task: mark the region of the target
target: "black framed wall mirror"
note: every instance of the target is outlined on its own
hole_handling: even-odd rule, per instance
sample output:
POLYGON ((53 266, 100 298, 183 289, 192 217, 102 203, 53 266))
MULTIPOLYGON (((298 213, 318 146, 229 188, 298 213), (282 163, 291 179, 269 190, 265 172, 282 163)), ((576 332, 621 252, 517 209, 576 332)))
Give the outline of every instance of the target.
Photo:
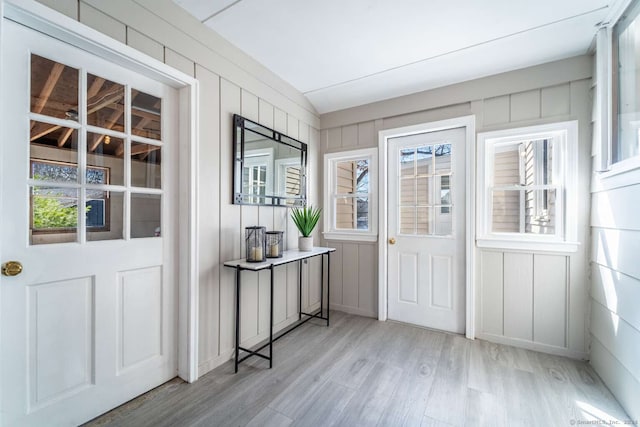
POLYGON ((306 188, 307 144, 289 137, 236 114, 233 118, 234 131, 233 135, 234 153, 234 204, 279 206, 286 207, 306 205, 306 188))

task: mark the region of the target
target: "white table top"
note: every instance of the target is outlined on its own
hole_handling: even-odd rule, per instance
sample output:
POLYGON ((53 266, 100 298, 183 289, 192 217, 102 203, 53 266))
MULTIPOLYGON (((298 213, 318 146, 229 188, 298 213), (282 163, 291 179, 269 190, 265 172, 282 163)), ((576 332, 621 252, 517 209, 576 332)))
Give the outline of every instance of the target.
POLYGON ((245 258, 223 262, 225 266, 237 268, 238 266, 243 269, 252 270, 256 271, 268 268, 272 265, 276 266, 299 260, 300 260, 326 253, 333 252, 337 249, 326 247, 313 247, 312 251, 301 251, 297 249, 288 250, 283 252, 283 256, 280 258, 268 258, 263 262, 247 262, 245 258))

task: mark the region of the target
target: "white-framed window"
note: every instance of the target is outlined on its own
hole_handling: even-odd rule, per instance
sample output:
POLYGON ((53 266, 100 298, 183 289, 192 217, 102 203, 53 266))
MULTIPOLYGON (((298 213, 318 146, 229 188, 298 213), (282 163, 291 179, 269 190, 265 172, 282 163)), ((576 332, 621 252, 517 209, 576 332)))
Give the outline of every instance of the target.
POLYGON ((375 241, 377 237, 377 166, 377 148, 370 148, 343 152, 325 154, 324 159, 325 192, 324 207, 324 235, 325 239, 368 241, 375 241))
POLYGON ((611 163, 615 164, 640 156, 640 96, 638 92, 640 85, 640 55, 638 51, 640 44, 640 2, 634 1, 628 7, 614 25, 612 31, 611 69, 612 75, 612 128, 611 151, 611 163))
POLYGON ((577 190, 578 128, 577 121, 572 121, 483 133, 478 134, 479 162, 477 244, 481 247, 571 252, 577 250, 577 223, 568 219, 577 217, 577 190))

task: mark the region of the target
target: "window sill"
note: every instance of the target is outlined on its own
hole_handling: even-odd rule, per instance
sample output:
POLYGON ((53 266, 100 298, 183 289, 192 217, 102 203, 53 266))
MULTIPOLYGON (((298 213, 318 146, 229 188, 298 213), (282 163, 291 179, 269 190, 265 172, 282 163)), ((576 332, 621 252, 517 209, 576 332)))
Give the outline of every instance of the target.
POLYGON ((482 248, 507 249, 512 250, 527 251, 529 252, 534 251, 563 253, 576 253, 580 244, 579 242, 559 242, 532 240, 526 240, 522 239, 516 240, 506 239, 488 238, 478 238, 476 241, 477 247, 482 248))
POLYGON ((324 232, 323 235, 324 239, 329 240, 357 241, 362 242, 373 242, 377 241, 377 234, 354 233, 344 232, 324 232))

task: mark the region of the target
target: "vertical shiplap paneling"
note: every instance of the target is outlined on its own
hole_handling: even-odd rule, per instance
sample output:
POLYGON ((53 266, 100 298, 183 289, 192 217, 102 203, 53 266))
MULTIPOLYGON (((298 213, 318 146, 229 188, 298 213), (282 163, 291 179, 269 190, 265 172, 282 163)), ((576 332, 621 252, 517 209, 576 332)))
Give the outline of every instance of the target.
POLYGON ((533 289, 534 294, 533 305, 533 340, 536 342, 561 347, 566 347, 567 289, 567 269, 568 257, 561 255, 549 255, 535 254, 534 258, 533 289))
POLYGON ((330 300, 331 304, 343 305, 343 298, 342 294, 343 288, 343 245, 341 242, 331 241, 329 245, 337 250, 331 255, 329 276, 330 278, 330 300))
MULTIPOLYGON (((220 82, 220 172, 220 262, 241 258, 241 239, 239 231, 241 227, 240 206, 232 204, 233 163, 232 138, 232 114, 240 112, 240 88, 221 77, 220 82)), ((235 279, 234 270, 227 268, 221 268, 220 281, 220 354, 230 353, 234 346, 235 279)))
POLYGON ((506 123, 510 121, 510 96, 500 96, 491 98, 485 99, 483 103, 483 125, 488 126, 506 123))
MULTIPOLYGON (((241 341, 252 338, 258 334, 258 321, 260 302, 258 293, 259 279, 259 274, 251 272, 245 272, 242 277, 241 320, 241 341)), ((245 231, 246 227, 262 225, 259 221, 259 214, 257 206, 251 206, 245 205, 240 207, 241 213, 241 258, 246 254, 245 231)), ((259 104, 257 96, 241 88, 240 110, 240 114, 244 117, 257 122, 259 118, 259 104)))
POLYGON ((510 95, 510 122, 539 119, 540 117, 540 90, 534 90, 510 95))
POLYGON ((533 336, 533 254, 523 253, 504 253, 504 336, 531 341, 533 336))
POLYGON ((504 297, 503 293, 504 285, 504 275, 503 252, 481 251, 480 255, 481 283, 481 291, 479 297, 481 301, 481 331, 488 334, 503 335, 504 331, 503 326, 504 315, 503 310, 504 297))
POLYGON ((350 125, 342 127, 341 143, 341 147, 345 149, 350 149, 356 147, 358 143, 358 125, 350 125))
MULTIPOLYGON (((116 20, 110 16, 95 8, 83 2, 79 2, 79 21, 88 26, 121 42, 126 44, 126 25, 116 20)), ((193 71, 189 74, 193 76, 193 71)))
MULTIPOLYGON (((128 27, 127 30, 127 44, 133 48, 150 56, 157 60, 164 62, 164 47, 159 43, 135 30, 135 29, 128 27)), ((217 99, 210 98, 209 101, 217 101, 217 99)), ((199 67, 204 71, 205 67, 199 67)))
POLYGON ((376 244, 360 244, 358 250, 358 303, 357 307, 362 311, 374 316, 377 312, 377 295, 378 291, 377 274, 377 270, 371 266, 376 266, 378 254, 376 244))
MULTIPOLYGON (((288 287, 287 282, 287 266, 281 266, 274 269, 274 323, 277 325, 282 324, 287 318, 287 291, 288 287)), ((288 251, 288 234, 287 225, 288 209, 284 208, 274 208, 273 213, 273 225, 275 230, 279 230, 284 232, 284 249, 288 251)), ((274 107, 273 125, 273 129, 286 134, 287 130, 287 114, 280 109, 274 107)))
MULTIPOLYGON (((299 276, 299 263, 293 263, 286 266, 287 272, 287 318, 297 315, 298 311, 299 276)), ((287 213, 287 232, 284 234, 288 235, 288 246, 290 249, 298 247, 297 241, 298 235, 297 229, 291 218, 290 209, 286 209, 287 213)), ((287 117, 287 127, 286 134, 292 138, 299 139, 299 120, 289 114, 287 117)))
POLYGON ((591 142, 590 136, 591 128, 589 119, 591 111, 590 105, 592 101, 589 97, 589 93, 591 82, 590 78, 578 81, 573 81, 570 85, 571 107, 571 114, 576 117, 584 117, 578 122, 579 147, 584 147, 578 150, 578 178, 577 217, 569 219, 579 223, 577 242, 584 242, 578 247, 578 251, 570 256, 569 263, 569 302, 568 347, 577 351, 588 353, 588 332, 585 320, 588 316, 588 287, 589 279, 587 275, 589 250, 587 242, 591 239, 588 229, 590 203, 588 195, 590 190, 590 179, 592 162, 589 149, 591 142), (586 223, 587 227, 581 225, 586 223))
POLYGON ((372 147, 376 147, 378 144, 377 137, 376 139, 375 125, 373 121, 358 124, 358 147, 361 148, 372 147))
MULTIPOLYGON (((270 271, 262 271, 258 273, 259 275, 259 290, 258 288, 259 300, 258 329, 260 335, 268 331, 270 318, 270 304, 269 300, 270 296, 270 271)), ((262 99, 258 99, 258 122, 270 128, 274 128, 274 109, 273 105, 262 99)), ((267 227, 267 230, 276 230, 283 231, 275 227, 274 212, 275 208, 262 205, 259 209, 259 224, 267 227)), ((275 320, 276 305, 280 308, 279 313, 284 308, 285 292, 278 293, 279 299, 275 298, 276 290, 276 285, 274 282, 274 322, 275 320)))
POLYGON ((327 150, 335 150, 339 149, 342 145, 342 128, 334 128, 328 129, 327 140, 327 150))
POLYGON ((348 243, 344 242, 342 246, 342 253, 343 265, 348 267, 342 269, 342 278, 343 282, 342 287, 342 305, 350 307, 359 307, 358 302, 359 274, 360 270, 359 265, 359 245, 356 243, 348 243))
POLYGON ((43 4, 75 20, 79 19, 78 18, 78 14, 79 0, 38 0, 38 2, 43 4))
POLYGON ((200 115, 208 119, 199 121, 200 135, 209 135, 209 137, 200 139, 198 164, 199 172, 198 203, 198 223, 200 239, 199 247, 199 365, 217 357, 219 352, 220 263, 219 243, 220 237, 220 144, 219 126, 220 114, 219 106, 220 92, 220 80, 218 76, 206 69, 196 65, 196 77, 200 83, 200 115))
POLYGON ((564 116, 570 114, 571 112, 570 84, 565 84, 541 89, 541 113, 543 118, 558 116, 564 116))
POLYGON ((165 48, 165 63, 176 69, 177 69, 190 76, 194 76, 194 62, 185 57, 178 53, 168 48, 165 48))

